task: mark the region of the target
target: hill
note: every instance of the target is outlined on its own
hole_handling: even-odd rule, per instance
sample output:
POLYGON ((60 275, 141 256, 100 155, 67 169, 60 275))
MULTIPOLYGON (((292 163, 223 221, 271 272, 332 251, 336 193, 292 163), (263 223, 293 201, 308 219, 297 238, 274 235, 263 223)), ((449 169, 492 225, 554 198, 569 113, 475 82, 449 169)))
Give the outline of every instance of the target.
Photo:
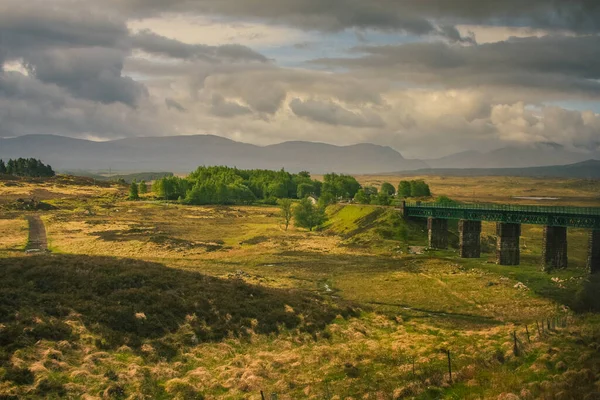
POLYGON ((600 160, 588 160, 574 164, 521 168, 438 168, 422 169, 406 172, 397 172, 406 175, 458 176, 506 176, 529 177, 546 177, 569 178, 596 179, 600 179, 600 160))
POLYGON ((552 143, 539 143, 539 144, 524 146, 511 146, 498 149, 488 152, 467 151, 454 154, 438 159, 425 160, 429 167, 434 168, 518 168, 522 168, 543 166, 564 165, 581 162, 591 158, 600 158, 600 154, 596 153, 581 153, 569 151, 562 146, 552 143))
POLYGON ((407 160, 399 153, 389 147, 367 144, 362 144, 347 146, 336 146, 322 143, 302 142, 288 142, 264 147, 238 142, 221 137, 208 135, 133 138, 104 142, 99 142, 49 135, 28 135, 16 138, 0 139, 0 158, 13 158, 23 156, 40 158, 57 170, 90 170, 107 169, 129 171, 161 171, 190 172, 200 165, 223 165, 242 168, 285 169, 292 172, 307 170, 313 173, 339 172, 348 173, 375 173, 383 171, 408 170, 427 167, 427 164, 417 160, 407 160))

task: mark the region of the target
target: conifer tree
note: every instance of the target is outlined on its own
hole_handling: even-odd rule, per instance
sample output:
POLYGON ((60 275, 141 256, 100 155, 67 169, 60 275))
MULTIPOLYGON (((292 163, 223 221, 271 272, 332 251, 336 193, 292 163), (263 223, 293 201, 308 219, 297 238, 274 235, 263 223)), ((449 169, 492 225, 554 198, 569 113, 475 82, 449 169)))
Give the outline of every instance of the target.
POLYGON ((134 181, 130 184, 129 193, 129 200, 139 200, 138 184, 134 181))

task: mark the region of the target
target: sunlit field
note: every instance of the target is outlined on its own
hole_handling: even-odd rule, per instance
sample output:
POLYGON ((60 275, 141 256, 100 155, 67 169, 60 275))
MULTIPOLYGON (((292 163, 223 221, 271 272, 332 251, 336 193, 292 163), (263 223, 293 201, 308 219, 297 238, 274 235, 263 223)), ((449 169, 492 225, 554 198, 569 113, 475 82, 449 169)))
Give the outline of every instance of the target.
MULTIPOLYGON (((600 390, 600 320, 583 300, 594 294, 586 268, 588 231, 569 229, 569 268, 549 274, 540 270, 542 226, 524 225, 521 241, 522 265, 512 267, 495 265, 495 225, 483 223, 483 253, 480 259, 459 259, 457 250, 428 251, 425 221, 405 221, 393 207, 341 204, 327 207, 328 222, 315 233, 293 226, 286 231, 276 206, 193 206, 156 201, 149 193, 139 201, 126 201, 126 186, 64 180, 39 183, 28 181, 0 182, 3 216, 0 222, 0 272, 0 398, 97 398, 260 399, 276 392, 279 399, 443 399, 595 399, 600 390), (46 224, 49 254, 25 254, 28 234, 25 216, 36 212, 46 224), (16 199, 34 197, 52 208, 46 211, 18 210, 16 199)), ((549 204, 600 206, 597 183, 523 178, 459 178, 421 177, 430 183, 434 197, 442 194, 461 201, 509 202, 513 196, 545 196, 562 198, 549 204)), ((378 185, 385 180, 397 186, 401 177, 360 177, 361 183, 378 185)))

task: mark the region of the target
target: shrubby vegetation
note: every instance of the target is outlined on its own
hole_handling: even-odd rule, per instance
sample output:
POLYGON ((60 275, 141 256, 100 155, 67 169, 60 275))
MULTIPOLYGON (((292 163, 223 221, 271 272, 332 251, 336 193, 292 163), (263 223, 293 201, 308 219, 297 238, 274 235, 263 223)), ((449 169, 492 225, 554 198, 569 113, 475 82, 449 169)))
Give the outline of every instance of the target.
POLYGON ((313 204, 309 198, 303 198, 294 209, 294 218, 297 226, 309 229, 311 232, 316 227, 324 223, 327 219, 324 207, 313 204))
POLYGON ((27 177, 50 177, 55 176, 55 173, 50 165, 46 165, 39 160, 32 158, 27 159, 23 158, 14 159, 10 159, 5 163, 0 158, 0 174, 4 174, 27 177))
POLYGON ((356 194, 354 198, 354 201, 360 204, 385 205, 384 206, 391 205, 395 191, 394 186, 387 182, 384 182, 381 187, 379 192, 376 187, 371 186, 367 186, 360 189, 356 194))
POLYGON ((186 178, 166 177, 156 180, 152 187, 152 191, 157 197, 168 200, 181 200, 188 204, 200 205, 209 204, 249 204, 257 202, 263 202, 269 204, 276 204, 278 199, 301 199, 308 196, 321 197, 321 204, 326 205, 341 199, 352 199, 361 186, 354 178, 347 175, 329 174, 325 175, 323 183, 312 179, 308 172, 302 172, 294 174, 282 170, 278 171, 264 170, 243 170, 235 168, 217 166, 215 167, 200 167, 186 178))
POLYGON ((58 341, 75 339, 77 335, 64 320, 75 312, 86 326, 100 337, 95 344, 102 348, 115 349, 124 344, 138 350, 144 342, 150 342, 167 357, 178 352, 167 339, 170 335, 179 334, 182 326, 186 324, 190 343, 222 340, 230 336, 246 336, 251 331, 258 333, 278 332, 281 327, 313 333, 322 329, 338 315, 349 316, 357 314, 351 307, 303 292, 254 286, 237 279, 224 280, 191 272, 168 268, 163 265, 135 260, 106 257, 56 255, 51 257, 24 257, 0 260, 3 278, 0 282, 0 322, 3 328, 0 332, 0 365, 7 362, 13 351, 33 344, 42 339, 58 341))

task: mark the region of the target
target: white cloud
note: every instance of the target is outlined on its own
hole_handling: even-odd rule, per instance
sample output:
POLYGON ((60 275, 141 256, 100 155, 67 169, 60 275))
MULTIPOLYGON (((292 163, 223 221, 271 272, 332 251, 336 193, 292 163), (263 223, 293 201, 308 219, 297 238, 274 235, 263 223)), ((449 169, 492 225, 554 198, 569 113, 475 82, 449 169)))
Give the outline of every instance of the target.
POLYGON ((255 22, 228 22, 199 15, 181 14, 171 14, 163 16, 129 21, 128 26, 133 32, 139 32, 148 29, 163 36, 189 44, 203 44, 215 46, 226 44, 239 44, 256 48, 261 48, 295 43, 306 40, 310 37, 307 33, 297 29, 280 26, 268 25, 255 22))

